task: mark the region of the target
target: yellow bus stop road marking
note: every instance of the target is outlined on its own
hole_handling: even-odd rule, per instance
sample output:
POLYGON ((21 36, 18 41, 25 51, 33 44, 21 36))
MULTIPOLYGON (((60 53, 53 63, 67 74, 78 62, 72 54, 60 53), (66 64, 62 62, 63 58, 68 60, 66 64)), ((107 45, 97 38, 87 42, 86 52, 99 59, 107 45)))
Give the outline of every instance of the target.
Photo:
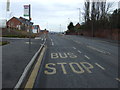
POLYGON ((34 69, 33 69, 31 74, 25 86, 25 88, 33 88, 33 86, 35 82, 35 80, 37 76, 39 69, 39 68, 41 64, 42 59, 44 55, 45 50, 45 46, 43 49, 43 50, 40 55, 37 62, 34 67, 34 69))

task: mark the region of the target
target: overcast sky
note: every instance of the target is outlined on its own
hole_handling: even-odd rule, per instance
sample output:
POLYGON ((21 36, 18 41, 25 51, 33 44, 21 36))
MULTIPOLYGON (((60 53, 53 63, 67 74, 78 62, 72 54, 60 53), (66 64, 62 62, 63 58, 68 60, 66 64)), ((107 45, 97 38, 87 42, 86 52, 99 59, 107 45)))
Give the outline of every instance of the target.
MULTIPOLYGON (((81 12, 83 12, 84 0, 9 0, 11 1, 10 6, 10 12, 7 12, 7 18, 11 18, 13 16, 18 17, 22 16, 23 18, 24 10, 23 5, 26 5, 31 4, 31 8, 32 10, 31 12, 32 22, 34 22, 34 24, 40 25, 40 28, 43 29, 47 28, 48 29, 52 31, 54 31, 59 32, 60 30, 60 23, 61 25, 61 30, 64 31, 67 29, 67 26, 70 21, 71 21, 75 24, 74 25, 78 23, 79 21, 79 12, 78 8, 81 8, 81 12)), ((6 2, 4 2, 8 0, 1 0, 0 2, 3 2, 1 3, 0 4, 0 18, 5 18, 6 16, 5 12, 6 8, 6 2)), ((114 3, 114 8, 118 8, 117 3, 114 3)), ((109 1, 117 2, 120 0, 106 0, 109 1)), ((81 16, 81 22, 82 20, 82 14, 81 16)), ((24 17, 27 18, 29 17, 24 17)))

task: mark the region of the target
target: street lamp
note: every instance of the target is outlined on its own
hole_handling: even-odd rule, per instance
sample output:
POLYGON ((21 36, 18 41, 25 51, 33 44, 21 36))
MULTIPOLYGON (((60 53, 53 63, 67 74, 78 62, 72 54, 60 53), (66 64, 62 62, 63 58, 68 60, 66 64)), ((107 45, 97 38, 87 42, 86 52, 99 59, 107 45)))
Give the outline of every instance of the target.
POLYGON ((76 8, 79 10, 79 23, 80 25, 81 17, 81 9, 80 8, 76 8))

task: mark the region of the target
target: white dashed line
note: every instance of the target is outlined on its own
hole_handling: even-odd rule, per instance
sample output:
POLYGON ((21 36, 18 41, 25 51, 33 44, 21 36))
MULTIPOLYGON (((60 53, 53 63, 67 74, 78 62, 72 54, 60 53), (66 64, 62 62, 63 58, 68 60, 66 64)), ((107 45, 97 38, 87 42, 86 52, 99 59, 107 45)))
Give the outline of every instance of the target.
POLYGON ((54 43, 52 41, 52 46, 54 46, 54 43))
POLYGON ((104 70, 106 69, 97 63, 95 63, 97 66, 103 70, 104 70))
POLYGON ((51 41, 53 41, 52 38, 51 41))
POLYGON ((120 82, 120 79, 118 78, 115 79, 120 82))
POLYGON ((79 53, 83 53, 82 52, 78 50, 79 53))
POLYGON ((96 48, 91 46, 87 46, 87 47, 97 51, 101 53, 108 54, 110 55, 111 53, 106 51, 100 50, 96 48))
POLYGON ((33 42, 24 42, 27 44, 33 44, 33 42))
POLYGON ((87 55, 83 55, 88 59, 90 59, 87 55))
POLYGON ((74 46, 73 49, 76 49, 74 46))
POLYGON ((115 79, 120 82, 120 79, 118 78, 115 79))
POLYGON ((77 41, 75 41, 76 43, 81 44, 81 42, 77 41))
POLYGON ((34 39, 41 39, 41 37, 37 37, 34 39))

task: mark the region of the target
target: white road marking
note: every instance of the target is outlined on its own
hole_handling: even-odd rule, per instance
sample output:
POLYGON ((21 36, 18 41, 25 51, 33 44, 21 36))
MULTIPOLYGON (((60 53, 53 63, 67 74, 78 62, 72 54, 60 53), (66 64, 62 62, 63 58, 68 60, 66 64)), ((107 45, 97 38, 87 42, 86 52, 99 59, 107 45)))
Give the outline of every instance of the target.
POLYGON ((41 39, 41 37, 37 37, 34 39, 41 39))
MULTIPOLYGON (((28 42, 24 42, 27 44, 28 44, 30 43, 28 42)), ((34 42, 30 42, 32 45, 33 43, 34 42)))
POLYGON ((77 41, 75 41, 76 43, 81 44, 81 42, 77 41))
POLYGON ((97 51, 105 54, 109 54, 110 56, 111 53, 106 51, 100 50, 96 48, 91 46, 87 46, 87 47, 97 51))
POLYGON ((120 79, 118 78, 115 79, 120 82, 120 79))
POLYGON ((53 41, 51 38, 51 43, 53 41))
POLYGON ((76 49, 74 46, 73 49, 76 49))
POLYGON ((78 50, 79 53, 83 53, 82 52, 78 50))
POLYGON ((88 59, 90 59, 87 55, 83 55, 88 59))
POLYGON ((97 63, 95 63, 97 66, 103 70, 104 70, 106 69, 97 63))
POLYGON ((54 46, 54 43, 52 41, 52 46, 54 46))

